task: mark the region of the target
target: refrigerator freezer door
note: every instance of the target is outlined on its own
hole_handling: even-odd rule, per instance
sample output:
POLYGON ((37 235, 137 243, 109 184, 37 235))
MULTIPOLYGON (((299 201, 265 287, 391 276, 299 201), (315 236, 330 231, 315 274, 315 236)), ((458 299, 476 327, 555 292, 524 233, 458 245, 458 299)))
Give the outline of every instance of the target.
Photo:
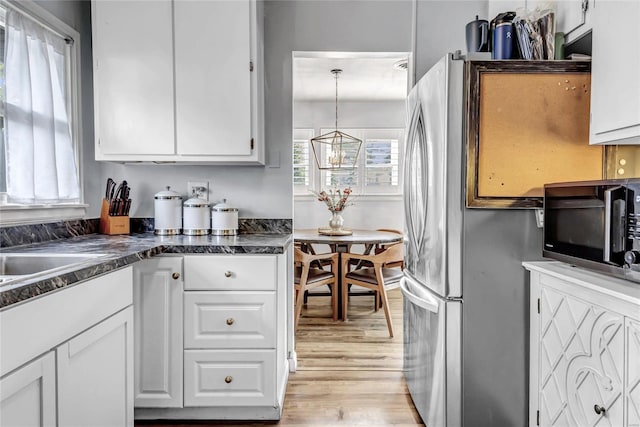
POLYGON ((457 427, 461 424, 460 331, 461 301, 447 301, 438 297, 409 276, 405 276, 401 282, 401 288, 404 298, 404 374, 413 402, 423 421, 428 426, 457 427))

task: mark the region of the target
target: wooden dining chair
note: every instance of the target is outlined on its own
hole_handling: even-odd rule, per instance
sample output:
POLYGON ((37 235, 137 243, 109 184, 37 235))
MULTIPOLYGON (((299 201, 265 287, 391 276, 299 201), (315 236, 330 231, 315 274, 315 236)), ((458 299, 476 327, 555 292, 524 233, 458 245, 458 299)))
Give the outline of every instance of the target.
POLYGON ((295 290, 295 317, 294 330, 297 330, 305 293, 310 289, 322 286, 327 285, 331 288, 331 302, 333 321, 337 320, 338 308, 337 304, 338 282, 338 259, 339 255, 335 253, 320 254, 312 255, 304 252, 298 248, 294 246, 294 252, 295 272, 294 276, 295 290), (323 260, 330 260, 331 264, 331 272, 311 265, 316 261, 321 261, 323 260))
MULTIPOLYGON (((395 242, 388 244, 378 244, 374 249, 374 253, 379 253, 390 246, 398 244, 402 245, 404 242, 395 242)), ((404 268, 404 261, 402 258, 401 260, 392 262, 385 265, 385 267, 397 267, 404 268)), ((403 235, 402 231, 395 229, 377 229, 377 231, 391 232, 396 234, 403 235)))
POLYGON ((403 274, 402 269, 397 267, 388 267, 386 266, 403 260, 403 244, 396 244, 388 247, 377 254, 369 255, 365 255, 346 253, 342 254, 342 310, 343 320, 347 320, 348 293, 349 285, 357 285, 372 290, 376 293, 376 308, 379 306, 378 297, 384 310, 390 336, 393 337, 393 327, 390 312, 387 291, 398 287, 403 274), (352 271, 348 271, 349 262, 354 259, 362 260, 370 262, 373 266, 357 268, 352 271))

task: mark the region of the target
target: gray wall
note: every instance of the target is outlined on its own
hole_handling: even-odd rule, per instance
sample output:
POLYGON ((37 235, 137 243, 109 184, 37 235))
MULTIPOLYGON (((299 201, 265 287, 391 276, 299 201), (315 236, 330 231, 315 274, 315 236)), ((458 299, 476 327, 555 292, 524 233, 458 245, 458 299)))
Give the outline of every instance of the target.
POLYGON ((93 110, 90 41, 90 1, 44 0, 38 3, 80 31, 83 44, 83 158, 85 202, 90 204, 88 217, 98 217, 104 183, 108 177, 118 180, 127 179, 132 188, 132 217, 153 216, 153 195, 167 185, 186 195, 187 180, 209 180, 211 201, 226 197, 230 203, 239 208, 242 217, 293 218, 291 157, 292 101, 292 50, 323 51, 411 51, 412 4, 410 0, 381 1, 377 0, 335 1, 265 1, 265 95, 266 151, 268 163, 280 167, 140 165, 124 165, 94 161, 93 110))
MULTIPOLYGON (((210 181, 211 199, 216 200, 226 197, 230 203, 240 208, 241 217, 291 218, 293 201, 291 183, 292 51, 408 51, 412 49, 413 14, 414 4, 412 0, 345 0, 341 1, 303 0, 266 0, 265 5, 265 124, 267 162, 278 167, 131 165, 94 162, 94 155, 90 12, 90 1, 54 0, 41 0, 37 2, 82 33, 83 73, 82 79, 83 161, 85 201, 90 204, 88 217, 99 216, 99 205, 106 177, 111 177, 117 180, 127 179, 132 187, 132 216, 140 217, 153 216, 153 195, 167 185, 186 194, 187 180, 206 180, 210 181)), ((456 49, 464 49, 464 25, 478 14, 486 17, 487 1, 443 1, 417 0, 415 74, 420 78, 443 54, 456 49)))
POLYGON ((416 11, 417 19, 415 49, 415 69, 416 81, 423 75, 443 56, 447 53, 459 50, 466 53, 465 30, 466 24, 475 19, 476 14, 481 19, 487 19, 488 0, 446 0, 442 1, 430 0, 417 0, 416 11))

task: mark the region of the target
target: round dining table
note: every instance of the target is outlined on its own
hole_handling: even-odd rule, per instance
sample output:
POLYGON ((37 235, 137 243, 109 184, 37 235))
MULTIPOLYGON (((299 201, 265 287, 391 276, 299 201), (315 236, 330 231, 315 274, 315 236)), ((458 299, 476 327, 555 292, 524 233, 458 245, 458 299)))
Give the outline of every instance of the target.
MULTIPOLYGON (((368 255, 375 245, 385 245, 402 242, 404 235, 389 231, 353 229, 351 235, 330 235, 320 234, 317 229, 294 229, 293 237, 295 243, 300 243, 302 251, 309 252, 309 245, 314 244, 326 244, 331 248, 331 252, 343 253, 349 251, 352 245, 360 244, 364 245, 364 249, 363 254, 368 255)), ((343 318, 342 311, 342 300, 345 296, 338 292, 338 318, 343 318)), ((339 261, 338 268, 339 282, 341 282, 342 272, 342 263, 339 261)))
POLYGON ((387 231, 375 230, 366 230, 354 229, 350 235, 328 235, 320 234, 317 229, 294 229, 294 241, 303 245, 314 244, 326 244, 330 246, 333 252, 347 252, 350 246, 356 244, 361 244, 365 246, 365 254, 369 253, 374 245, 379 244, 389 244, 401 242, 403 238, 402 234, 387 231))

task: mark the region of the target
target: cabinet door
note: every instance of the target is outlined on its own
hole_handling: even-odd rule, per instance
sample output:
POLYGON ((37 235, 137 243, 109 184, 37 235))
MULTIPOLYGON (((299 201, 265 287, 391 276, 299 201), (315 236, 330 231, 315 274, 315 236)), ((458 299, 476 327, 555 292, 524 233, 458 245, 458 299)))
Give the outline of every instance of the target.
POLYGON ((21 426, 56 426, 55 358, 54 353, 50 352, 43 356, 0 379, 0 425, 16 427, 21 426))
POLYGON ((626 318, 626 343, 625 364, 628 368, 625 380, 625 391, 626 421, 625 427, 640 426, 640 322, 626 318))
POLYGON ((177 148, 179 155, 189 155, 250 156, 252 132, 251 101, 251 39, 252 35, 251 20, 251 0, 224 0, 220 1, 182 1, 174 3, 175 23, 175 50, 176 122, 177 148))
MULTIPOLYGON (((555 12, 556 26, 556 32, 563 32, 565 35, 574 31, 575 31, 585 23, 585 9, 587 6, 587 0, 563 0, 555 3, 556 13, 555 12)), ((538 0, 537 4, 543 2, 538 0)))
POLYGON ((572 296, 566 295, 544 286, 541 292, 539 367, 539 388, 540 426, 573 426, 578 427, 601 426, 621 426, 623 422, 624 317, 572 296), (606 410, 598 415, 596 405, 606 410))
POLYGON ((133 426, 133 308, 129 307, 84 332, 56 349, 58 374, 57 394, 58 400, 59 426, 133 426))
POLYGON ((111 159, 110 155, 147 154, 157 155, 174 153, 174 120, 172 14, 172 2, 168 0, 136 1, 94 1, 92 5, 96 154, 96 160, 111 159))
POLYGON ((135 407, 182 407, 182 286, 182 257, 159 257, 140 262, 134 265, 134 310, 135 328, 134 332, 135 352, 135 386, 135 407))
POLYGON ((637 53, 640 45, 640 25, 637 25, 637 20, 640 15, 640 1, 596 1, 592 6, 593 28, 591 95, 591 144, 605 143, 616 144, 640 144, 640 77, 640 57, 637 53))

